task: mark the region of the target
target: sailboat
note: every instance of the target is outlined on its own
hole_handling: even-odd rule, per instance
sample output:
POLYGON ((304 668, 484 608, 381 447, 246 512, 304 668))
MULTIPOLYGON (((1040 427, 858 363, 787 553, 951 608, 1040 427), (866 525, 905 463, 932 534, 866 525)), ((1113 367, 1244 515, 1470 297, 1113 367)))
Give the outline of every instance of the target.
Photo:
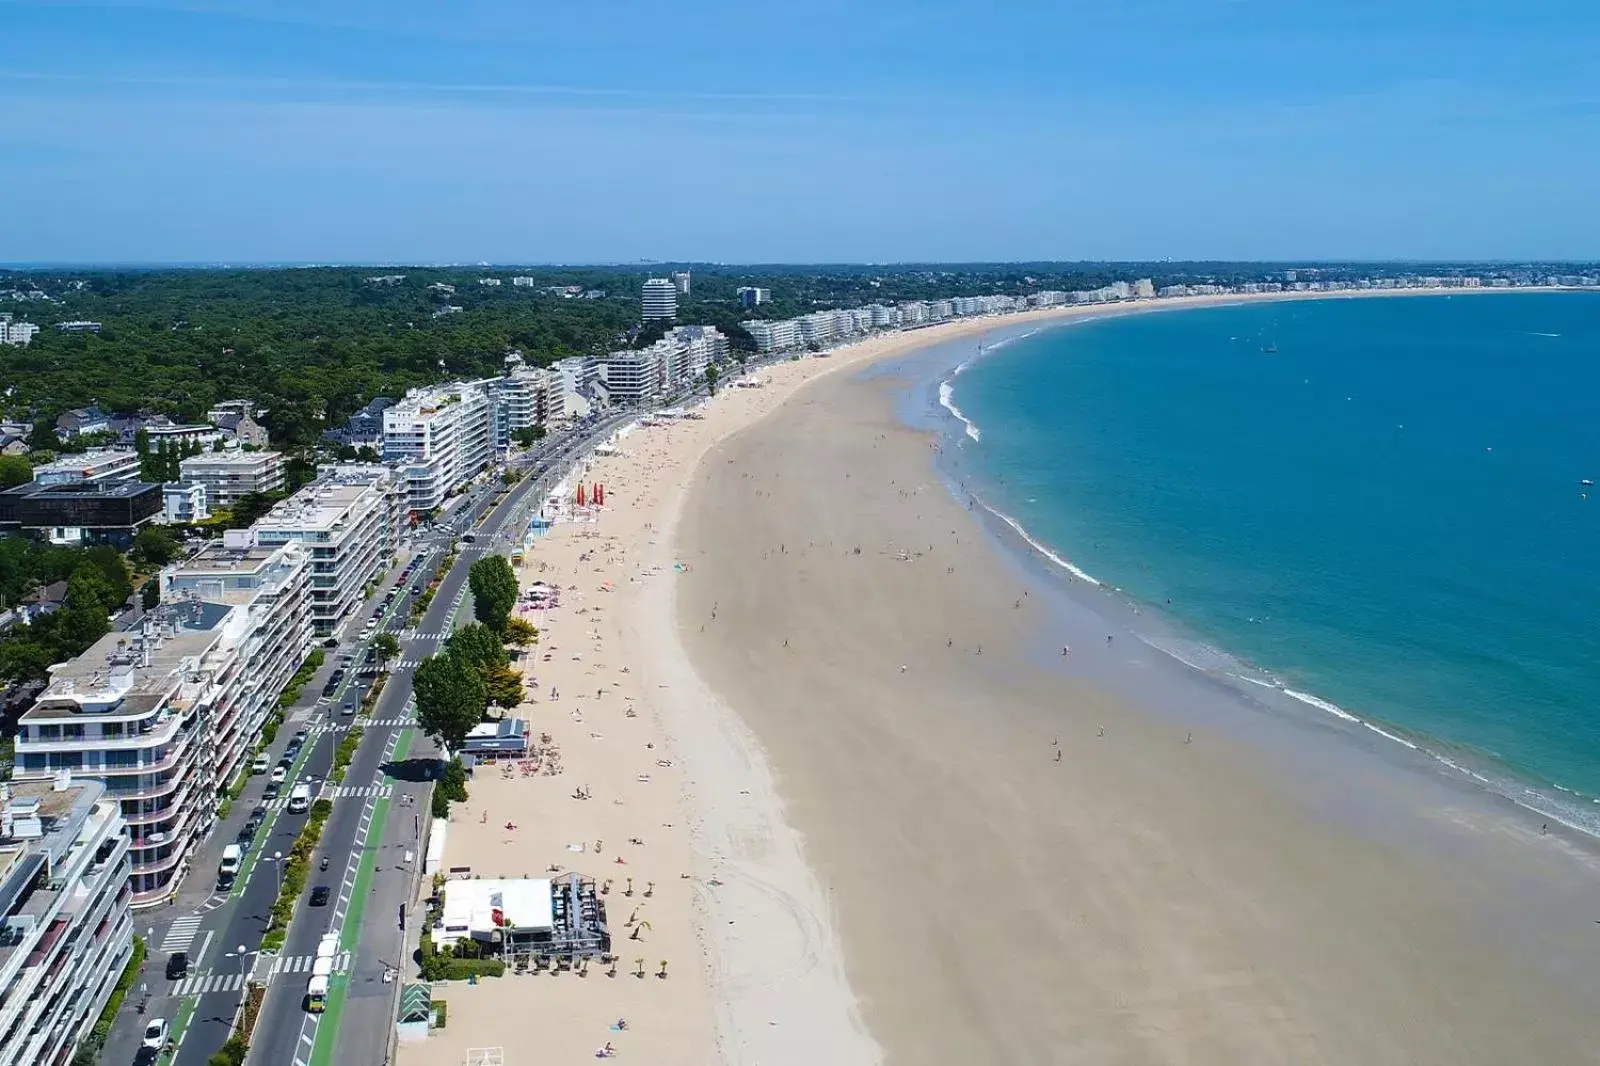
POLYGON ((1274 341, 1269 341, 1267 345, 1262 348, 1261 351, 1266 354, 1276 354, 1278 349, 1274 341))

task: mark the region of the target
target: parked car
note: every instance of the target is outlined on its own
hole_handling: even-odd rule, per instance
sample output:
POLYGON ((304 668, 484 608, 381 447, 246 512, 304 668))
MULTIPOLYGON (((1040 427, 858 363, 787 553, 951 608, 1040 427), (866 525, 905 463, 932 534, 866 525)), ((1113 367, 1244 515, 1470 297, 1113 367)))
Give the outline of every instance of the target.
POLYGON ((311 892, 309 902, 311 906, 316 907, 324 906, 328 903, 330 896, 330 889, 324 885, 318 885, 313 888, 311 892))
POLYGON ((280 795, 281 789, 281 783, 270 780, 264 790, 263 796, 265 800, 270 801, 275 799, 280 795))
POLYGON ((173 952, 168 958, 165 969, 166 975, 169 980, 179 980, 187 976, 189 964, 187 953, 183 951, 173 952))
POLYGON ((168 1036, 168 1024, 164 1018, 156 1018, 146 1024, 142 1041, 143 1048, 160 1049, 166 1044, 168 1036))
POLYGON ((271 763, 269 756, 263 753, 255 757, 251 765, 251 774, 263 774, 267 772, 270 767, 271 763))

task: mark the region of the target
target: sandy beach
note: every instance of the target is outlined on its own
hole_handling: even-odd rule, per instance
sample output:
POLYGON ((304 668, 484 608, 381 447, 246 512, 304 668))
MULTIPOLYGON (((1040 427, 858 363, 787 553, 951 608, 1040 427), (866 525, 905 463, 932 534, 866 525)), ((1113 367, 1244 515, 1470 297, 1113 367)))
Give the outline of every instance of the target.
POLYGON ((506 1064, 578 1061, 610 1041, 621 1057, 659 1063, 1350 1063, 1600 1062, 1600 993, 1589 903, 1598 876, 1592 852, 1471 791, 1256 710, 1129 637, 1059 578, 1004 547, 981 513, 956 504, 934 469, 935 435, 905 427, 893 409, 904 378, 851 373, 863 364, 1001 324, 992 320, 892 336, 762 370, 762 389, 725 388, 698 419, 636 429, 582 475, 608 489, 595 520, 560 524, 527 555, 523 577, 561 586, 560 607, 526 616, 541 628, 525 714, 559 752, 560 774, 481 771, 451 824, 445 862, 490 877, 569 869, 604 880, 622 967, 439 987, 450 1025, 401 1053, 402 1063, 461 1063, 468 1047, 504 1046, 506 1064))

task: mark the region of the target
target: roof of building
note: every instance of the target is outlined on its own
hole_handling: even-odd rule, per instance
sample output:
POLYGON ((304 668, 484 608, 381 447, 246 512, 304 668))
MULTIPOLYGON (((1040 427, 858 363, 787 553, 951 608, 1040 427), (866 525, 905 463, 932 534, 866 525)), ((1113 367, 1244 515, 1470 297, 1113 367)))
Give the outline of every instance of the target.
POLYGON ((102 714, 139 715, 155 708, 182 682, 178 671, 186 659, 198 658, 218 641, 220 625, 232 610, 231 605, 194 600, 160 606, 146 615, 145 628, 136 633, 114 632, 104 636, 77 658, 52 667, 51 681, 32 708, 23 715, 24 720, 71 717, 85 712, 86 705, 97 707, 102 714))
POLYGON ((334 530, 344 521, 351 507, 360 501, 364 494, 372 491, 369 486, 358 484, 334 484, 318 482, 307 486, 279 504, 256 522, 254 528, 261 532, 298 532, 306 530, 334 530))
POLYGON ((4 490, 7 495, 25 497, 62 497, 116 499, 131 498, 152 490, 160 491, 161 484, 138 481, 121 481, 117 482, 73 482, 49 484, 27 483, 4 490))
POLYGON ((441 925, 450 940, 470 935, 486 937, 497 928, 521 931, 548 930, 554 927, 553 905, 550 880, 541 878, 454 880, 447 882, 443 889, 444 903, 441 925), (496 910, 500 911, 503 920, 497 924, 493 915, 496 910))
POLYGON ((231 449, 221 452, 204 452, 181 460, 180 468, 191 468, 222 467, 242 465, 260 465, 282 460, 282 453, 275 451, 245 451, 241 449, 231 449))

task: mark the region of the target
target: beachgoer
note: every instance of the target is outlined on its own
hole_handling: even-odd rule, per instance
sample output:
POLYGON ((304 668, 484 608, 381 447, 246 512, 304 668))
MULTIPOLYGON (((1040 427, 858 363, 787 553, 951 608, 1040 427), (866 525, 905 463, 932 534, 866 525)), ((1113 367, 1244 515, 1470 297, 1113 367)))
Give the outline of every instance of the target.
POLYGON ((1062 752, 1057 748, 1055 755, 1055 761, 1059 763, 1062 761, 1062 752))
POLYGON ((1068 654, 1069 650, 1069 646, 1063 644, 1061 653, 1064 657, 1068 654))

